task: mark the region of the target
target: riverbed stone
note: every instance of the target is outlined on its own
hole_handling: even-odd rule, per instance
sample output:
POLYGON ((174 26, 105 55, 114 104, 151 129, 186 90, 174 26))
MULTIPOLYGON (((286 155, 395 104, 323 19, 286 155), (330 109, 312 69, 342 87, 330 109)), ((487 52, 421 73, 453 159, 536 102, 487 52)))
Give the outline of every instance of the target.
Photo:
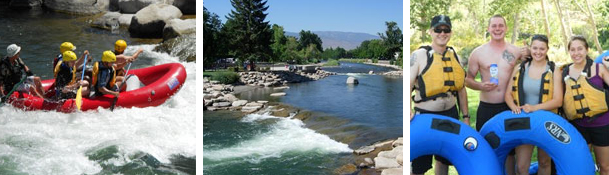
POLYGON ((118 18, 119 24, 123 26, 129 26, 131 23, 132 17, 133 19, 134 14, 121 14, 118 18))
POLYGON ((167 24, 164 26, 163 31, 163 40, 168 40, 186 34, 196 33, 196 19, 188 19, 184 20, 180 19, 170 19, 172 20, 168 20, 167 24))
POLYGON ((403 168, 399 167, 401 168, 394 168, 386 169, 381 172, 381 175, 402 175, 403 173, 403 168))
POLYGON ((376 169, 383 169, 396 168, 400 167, 400 166, 394 158, 379 157, 375 157, 377 158, 374 158, 375 166, 376 169))
POLYGON ((359 82, 357 78, 353 77, 348 77, 346 83, 349 84, 359 84, 359 82))
POLYGON ((334 171, 337 174, 352 174, 356 172, 358 167, 353 164, 348 164, 346 165, 345 165, 339 168, 334 171))
POLYGON ((247 104, 248 101, 246 100, 236 100, 238 101, 234 101, 232 104, 233 107, 239 106, 243 106, 243 105, 247 104))
POLYGON ((118 28, 120 25, 118 18, 122 15, 121 14, 117 12, 107 12, 101 17, 96 19, 91 23, 91 27, 107 30, 113 30, 118 29, 118 28))
POLYGON ((163 29, 169 20, 179 18, 183 15, 178 8, 172 5, 162 4, 158 3, 156 4, 152 4, 138 11, 132 19, 131 23, 129 27, 129 31, 132 37, 139 38, 162 38, 163 33, 163 29))
POLYGON ((189 34, 185 34, 178 37, 163 41, 162 43, 155 47, 154 51, 163 52, 170 54, 172 56, 180 58, 180 61, 187 61, 191 62, 196 60, 196 33, 189 34))
POLYGON ((269 95, 271 96, 284 96, 287 94, 285 92, 281 92, 279 93, 273 93, 269 95))
POLYGON ((396 156, 396 160, 398 163, 399 164, 403 166, 403 152, 401 152, 396 156))
POLYGON ((180 9, 183 14, 191 15, 195 15, 196 13, 196 1, 194 0, 174 0, 173 3, 173 5, 180 9))
POLYGON ((213 106, 216 107, 227 107, 232 105, 232 103, 228 102, 216 102, 218 103, 214 103, 213 106))
POLYGON ((375 147, 373 146, 365 146, 363 147, 362 147, 356 150, 354 150, 354 153, 359 155, 366 154, 367 154, 375 150, 375 147))
POLYGON ((289 89, 289 87, 287 86, 283 86, 281 87, 275 87, 274 90, 278 90, 289 89))
POLYGON ((157 3, 162 3, 165 1, 163 0, 118 0, 118 10, 122 13, 131 14, 135 14, 135 13, 149 5, 157 3))
POLYGON ((98 14, 104 12, 108 9, 109 5, 109 0, 44 0, 44 6, 54 11, 73 14, 82 14, 87 15, 98 14))
POLYGON ((399 146, 395 148, 390 151, 382 151, 377 155, 380 157, 392 158, 396 158, 401 152, 402 154, 402 148, 403 150, 402 146, 399 146))
POLYGON ((392 145, 393 147, 402 146, 403 144, 403 137, 398 137, 400 138, 396 139, 397 140, 393 142, 392 145))
POLYGON ((373 73, 374 75, 374 71, 370 70, 368 74, 372 75, 373 73))

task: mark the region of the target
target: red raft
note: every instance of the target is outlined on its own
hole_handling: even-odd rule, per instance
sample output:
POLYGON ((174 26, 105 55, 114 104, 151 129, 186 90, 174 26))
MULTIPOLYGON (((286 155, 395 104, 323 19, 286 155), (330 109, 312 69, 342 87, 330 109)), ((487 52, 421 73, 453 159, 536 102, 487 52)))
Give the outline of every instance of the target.
MULTIPOLYGON (((157 106, 162 104, 180 89, 184 83, 187 75, 184 66, 179 63, 171 63, 139 69, 130 70, 127 74, 131 74, 136 75, 144 86, 134 90, 121 92, 115 106, 124 108, 157 106)), ((27 110, 44 110, 64 112, 68 113, 76 111, 75 99, 71 99, 60 101, 42 100, 44 99, 26 93, 14 92, 6 101, 15 107, 27 110)), ((83 97, 82 101, 81 111, 94 110, 100 108, 110 108, 115 97, 111 95, 104 95, 89 98, 83 97)), ((54 95, 51 88, 54 88, 54 79, 41 81, 46 92, 51 92, 46 95, 54 95)))

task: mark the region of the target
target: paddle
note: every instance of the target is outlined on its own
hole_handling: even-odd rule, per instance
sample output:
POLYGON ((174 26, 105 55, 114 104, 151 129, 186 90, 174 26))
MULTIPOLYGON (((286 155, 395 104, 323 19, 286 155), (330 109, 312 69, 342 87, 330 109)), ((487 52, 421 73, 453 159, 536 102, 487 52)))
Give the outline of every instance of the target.
MULTIPOLYGON (((75 101, 77 109, 78 110, 80 111, 81 110, 82 102, 82 85, 81 85, 78 90, 76 96, 75 101)), ((83 81, 84 77, 84 76, 86 65, 88 55, 85 55, 83 66, 83 68, 81 78, 81 82, 83 81)))
MULTIPOLYGON (((130 62, 124 76, 123 77, 122 83, 121 83, 121 87, 119 87, 118 86, 118 91, 120 94, 120 90, 121 88, 125 83, 125 81, 127 78, 128 73, 130 69, 131 63, 132 62, 130 62)), ((116 103, 118 99, 118 95, 117 97, 115 97, 110 107, 110 110, 113 111, 115 107, 116 103)))
POLYGON ((0 100, 0 107, 1 107, 6 103, 4 103, 8 97, 12 95, 12 94, 17 88, 18 87, 23 83, 26 78, 27 80, 27 76, 25 76, 19 81, 21 82, 19 82, 15 85, 13 87, 10 92, 6 94, 8 95, 3 96, 0 100))

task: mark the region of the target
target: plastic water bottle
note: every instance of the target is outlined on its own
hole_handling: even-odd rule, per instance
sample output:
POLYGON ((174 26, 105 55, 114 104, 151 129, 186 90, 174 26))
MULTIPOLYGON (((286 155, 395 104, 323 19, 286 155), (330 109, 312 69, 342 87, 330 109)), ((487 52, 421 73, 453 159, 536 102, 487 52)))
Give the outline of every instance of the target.
POLYGON ((490 82, 495 84, 497 85, 499 84, 498 75, 498 69, 497 64, 491 64, 490 69, 490 76, 491 74, 490 82))

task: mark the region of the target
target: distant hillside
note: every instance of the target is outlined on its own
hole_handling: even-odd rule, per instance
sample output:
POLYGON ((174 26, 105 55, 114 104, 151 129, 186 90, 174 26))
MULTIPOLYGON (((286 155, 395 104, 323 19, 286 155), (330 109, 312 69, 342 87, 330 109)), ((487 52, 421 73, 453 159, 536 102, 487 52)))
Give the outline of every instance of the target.
MULTIPOLYGON (((316 34, 321 38, 322 42, 322 46, 324 49, 332 47, 335 48, 339 46, 347 50, 355 49, 358 46, 364 41, 374 39, 380 39, 379 35, 373 35, 365 33, 346 32, 330 31, 312 31, 316 34)), ((291 32, 285 32, 285 36, 292 36, 299 37, 299 33, 291 32)))

